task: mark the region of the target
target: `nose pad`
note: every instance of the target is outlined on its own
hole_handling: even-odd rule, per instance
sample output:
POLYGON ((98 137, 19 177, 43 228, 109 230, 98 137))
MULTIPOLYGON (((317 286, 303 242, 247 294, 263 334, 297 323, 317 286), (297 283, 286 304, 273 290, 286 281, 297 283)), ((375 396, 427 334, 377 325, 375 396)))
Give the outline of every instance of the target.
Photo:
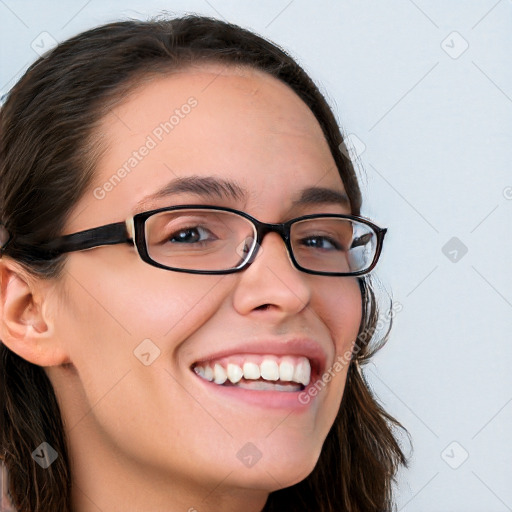
POLYGON ((247 258, 247 254, 251 251, 251 255, 249 259, 249 263, 253 262, 263 254, 263 247, 259 244, 253 236, 248 236, 245 240, 240 243, 236 248, 237 255, 241 258, 239 264, 247 258))

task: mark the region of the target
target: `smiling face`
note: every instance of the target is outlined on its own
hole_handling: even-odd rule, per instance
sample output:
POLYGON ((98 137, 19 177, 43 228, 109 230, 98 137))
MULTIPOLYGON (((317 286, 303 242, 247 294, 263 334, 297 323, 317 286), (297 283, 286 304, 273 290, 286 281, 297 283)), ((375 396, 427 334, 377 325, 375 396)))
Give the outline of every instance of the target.
MULTIPOLYGON (((310 275, 294 268, 278 233, 266 234, 256 260, 242 272, 226 275, 196 275, 163 270, 142 262, 132 244, 122 244, 69 253, 60 287, 55 335, 64 342, 71 366, 46 369, 57 391, 67 427, 78 503, 93 495, 98 506, 109 504, 109 494, 121 496, 128 502, 163 503, 172 494, 174 503, 206 511, 221 492, 251 492, 249 499, 262 505, 268 492, 297 483, 312 471, 341 403, 347 368, 332 372, 330 383, 305 405, 294 385, 283 383, 282 391, 249 390, 208 381, 193 367, 210 365, 218 382, 215 364, 236 373, 249 362, 247 378, 259 369, 270 380, 277 369, 307 380, 308 365, 314 367, 310 386, 344 354, 352 349, 361 319, 361 296, 356 278, 310 275)), ((109 147, 99 162, 93 186, 75 207, 64 234, 124 220, 138 212, 173 205, 199 204, 236 208, 266 223, 283 222, 302 215, 321 213, 350 213, 349 206, 334 198, 346 193, 320 126, 309 109, 292 90, 276 79, 258 71, 226 69, 214 64, 156 78, 137 89, 104 119, 100 133, 109 147), (146 199, 165 187, 170 195, 146 199)))

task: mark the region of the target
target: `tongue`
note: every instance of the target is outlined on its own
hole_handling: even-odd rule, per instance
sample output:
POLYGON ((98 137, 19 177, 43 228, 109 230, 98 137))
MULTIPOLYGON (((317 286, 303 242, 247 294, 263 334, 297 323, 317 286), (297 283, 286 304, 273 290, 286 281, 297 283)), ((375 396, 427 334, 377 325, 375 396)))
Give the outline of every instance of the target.
POLYGON ((278 391, 284 391, 293 392, 302 390, 303 386, 300 384, 293 382, 284 382, 280 381, 274 382, 270 382, 262 379, 256 380, 249 380, 242 378, 238 383, 234 384, 227 380, 224 384, 224 386, 231 386, 251 390, 278 391))

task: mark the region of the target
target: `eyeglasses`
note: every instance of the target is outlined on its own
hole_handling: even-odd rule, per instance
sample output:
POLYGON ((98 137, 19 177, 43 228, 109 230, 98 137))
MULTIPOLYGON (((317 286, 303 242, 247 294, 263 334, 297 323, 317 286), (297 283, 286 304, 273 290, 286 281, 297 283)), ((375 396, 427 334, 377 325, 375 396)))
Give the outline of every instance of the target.
POLYGON ((281 236, 286 246, 290 260, 297 269, 310 274, 334 276, 358 276, 370 272, 378 262, 386 230, 361 217, 350 215, 326 214, 305 215, 283 223, 271 224, 261 222, 244 212, 229 208, 200 205, 181 205, 162 208, 137 214, 123 222, 114 223, 60 237, 35 248, 34 256, 40 259, 49 260, 68 252, 90 249, 99 246, 123 243, 134 244, 142 260, 150 265, 167 270, 197 274, 227 274, 244 270, 255 260, 265 235, 275 231, 281 236))

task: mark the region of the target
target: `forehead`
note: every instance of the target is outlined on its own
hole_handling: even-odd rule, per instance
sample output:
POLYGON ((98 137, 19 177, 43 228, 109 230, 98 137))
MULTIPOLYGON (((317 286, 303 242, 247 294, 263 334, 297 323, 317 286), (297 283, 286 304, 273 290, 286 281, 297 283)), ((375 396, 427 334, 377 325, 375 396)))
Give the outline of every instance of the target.
MULTIPOLYGON (((284 207, 291 204, 301 189, 316 186, 344 191, 342 182, 318 121, 304 102, 285 83, 258 70, 210 64, 146 80, 104 117, 101 128, 102 141, 107 147, 98 164, 94 186, 108 189, 102 203, 103 209, 115 204, 127 217, 144 198, 165 186, 169 181, 193 176, 216 177, 235 183, 246 191, 247 206, 265 207, 277 202, 284 207)), ((147 204, 147 209, 159 206, 159 204, 147 204)))

